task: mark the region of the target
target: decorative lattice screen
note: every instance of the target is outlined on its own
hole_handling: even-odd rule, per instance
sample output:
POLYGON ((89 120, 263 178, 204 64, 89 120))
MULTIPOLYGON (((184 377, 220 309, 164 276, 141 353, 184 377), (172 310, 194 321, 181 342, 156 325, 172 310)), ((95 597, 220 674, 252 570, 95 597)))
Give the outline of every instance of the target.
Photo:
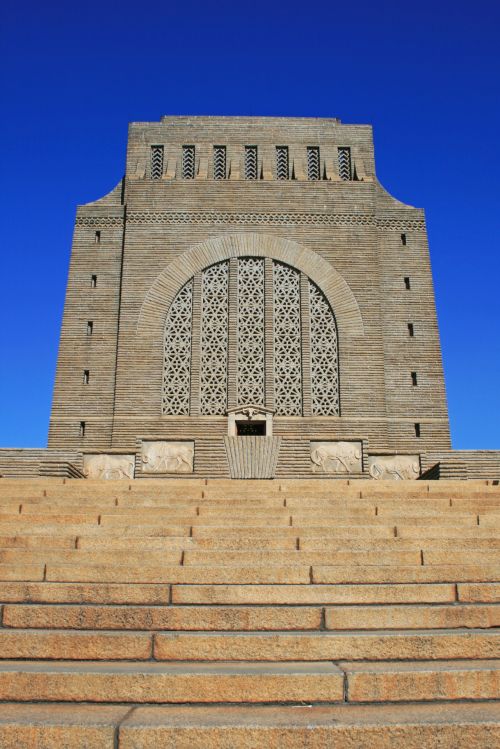
POLYGON ((264 371, 264 260, 260 258, 241 258, 238 263, 237 357, 237 395, 238 405, 250 404, 264 404, 265 400, 264 382, 265 378, 264 371))
POLYGON ((208 267, 201 274, 201 283, 190 281, 179 291, 168 312, 165 329, 165 353, 163 387, 163 413, 170 415, 183 415, 191 413, 190 390, 200 381, 199 400, 201 415, 223 415, 228 409, 228 391, 236 393, 237 405, 251 404, 266 405, 266 397, 273 397, 276 415, 299 416, 303 415, 303 370, 311 372, 312 415, 339 415, 338 339, 335 318, 326 298, 314 283, 301 275, 296 269, 276 261, 267 266, 263 258, 245 257, 233 264, 226 261, 208 267), (266 358, 266 339, 274 348, 274 366, 266 358), (304 343, 302 336, 310 319, 310 346, 304 343), (230 329, 235 334, 236 346, 229 351, 230 329), (229 306, 229 286, 234 290, 234 302, 229 306), (193 331, 193 308, 199 310, 193 331), (196 356, 192 359, 192 346, 196 346, 196 356), (303 317, 307 307, 310 314, 303 317), (266 298, 266 289, 272 298, 266 298))
POLYGON ((274 315, 275 389, 275 410, 278 415, 302 415, 302 377, 301 352, 300 284, 300 275, 298 271, 288 266, 275 262, 273 267, 274 315))
POLYGON ((227 369, 228 347, 228 262, 224 262, 212 266, 203 271, 202 278, 201 351, 201 362, 200 366, 201 380, 201 413, 209 415, 224 414, 227 409, 227 369))
POLYGON ((166 319, 163 389, 163 413, 171 415, 177 415, 189 414, 190 404, 191 333, 192 329, 192 297, 193 283, 191 279, 178 293, 171 306, 166 319))
POLYGON ((338 343, 337 329, 335 319, 329 304, 323 294, 313 282, 309 281, 310 322, 311 332, 311 371, 312 409, 313 415, 339 415, 338 343))

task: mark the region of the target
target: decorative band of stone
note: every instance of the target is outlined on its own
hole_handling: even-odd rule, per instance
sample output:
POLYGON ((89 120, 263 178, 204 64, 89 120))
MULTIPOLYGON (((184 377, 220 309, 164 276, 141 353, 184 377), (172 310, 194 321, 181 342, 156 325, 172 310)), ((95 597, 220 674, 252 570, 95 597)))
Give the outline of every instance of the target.
POLYGON ((76 226, 95 227, 102 227, 123 226, 123 216, 77 216, 75 224, 76 226))
MULTIPOLYGON (((204 211, 137 211, 128 213, 127 219, 128 223, 137 225, 146 224, 167 224, 174 225, 185 224, 214 225, 243 224, 252 226, 261 225, 287 226, 292 225, 335 226, 339 227, 350 226, 373 226, 377 228, 390 230, 423 231, 426 223, 422 220, 395 218, 378 218, 374 216, 355 214, 293 213, 255 213, 204 211)), ((123 223, 121 217, 93 217, 81 216, 76 219, 76 226, 119 226, 123 223)))

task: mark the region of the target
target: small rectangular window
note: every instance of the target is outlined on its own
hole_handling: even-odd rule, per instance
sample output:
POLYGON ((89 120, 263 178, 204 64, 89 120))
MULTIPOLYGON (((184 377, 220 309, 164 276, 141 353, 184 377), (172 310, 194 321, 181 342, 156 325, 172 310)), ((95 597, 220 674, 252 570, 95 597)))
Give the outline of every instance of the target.
POLYGON ((89 384, 90 374, 89 369, 88 371, 87 369, 83 371, 83 384, 85 385, 89 384))
POLYGON ((87 336, 92 336, 93 334, 93 321, 88 321, 86 330, 87 336))
POLYGON ((350 181, 352 178, 351 151, 350 147, 338 147, 338 164, 339 176, 341 180, 346 181, 350 181))
POLYGON ((404 277, 404 281, 405 287, 408 291, 411 287, 410 282, 410 278, 408 277, 404 277))
POLYGON ((284 146, 276 146, 276 178, 279 180, 289 180, 289 154, 288 147, 284 146))
POLYGON ((95 233, 95 243, 98 244, 100 243, 101 239, 101 232, 100 230, 96 230, 95 233))
POLYGON ((182 147, 182 177, 185 179, 194 179, 195 175, 195 145, 186 145, 182 147))
POLYGON ((414 337, 414 324, 412 323, 408 323, 408 333, 409 337, 414 337))
POLYGON ((213 153, 213 175, 215 180, 226 180, 226 146, 214 146, 213 153))
POLYGON ((414 424, 415 436, 420 439, 421 433, 420 423, 416 423, 414 424))
POLYGON ((405 233, 403 233, 400 235, 401 239, 401 244, 404 246, 408 245, 407 244, 407 237, 405 233))
POLYGON ((86 425, 85 421, 80 421, 79 430, 79 436, 84 438, 86 429, 86 425))
POLYGON ((96 288, 97 284, 97 275, 92 275, 91 278, 91 288, 96 288))
POLYGON ((152 180, 160 180, 163 175, 164 149, 162 145, 155 145, 151 147, 151 161, 150 172, 152 180))
POLYGON ((250 180, 256 180, 258 177, 258 153, 257 146, 245 146, 245 179, 250 180))
POLYGON ((414 371, 412 371, 411 374, 412 386, 417 386, 417 373, 414 371))
POLYGON ((313 181, 320 179, 320 151, 319 147, 307 147, 307 167, 308 179, 313 181))

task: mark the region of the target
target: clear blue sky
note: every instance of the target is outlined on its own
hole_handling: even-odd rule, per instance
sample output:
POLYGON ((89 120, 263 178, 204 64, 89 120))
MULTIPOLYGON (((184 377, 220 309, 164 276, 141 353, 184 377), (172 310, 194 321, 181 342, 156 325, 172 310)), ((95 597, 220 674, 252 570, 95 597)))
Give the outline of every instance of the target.
POLYGON ((45 446, 72 234, 76 205, 99 198, 118 182, 123 174, 128 121, 158 120, 162 114, 283 115, 339 117, 345 122, 374 124, 378 178, 400 200, 426 209, 454 448, 500 448, 500 230, 499 191, 500 158, 499 45, 500 3, 496 0, 414 2, 363 0, 353 3, 311 0, 303 3, 252 2, 120 2, 29 2, 4 0, 1 20, 2 88, 2 241, 0 446, 45 446))

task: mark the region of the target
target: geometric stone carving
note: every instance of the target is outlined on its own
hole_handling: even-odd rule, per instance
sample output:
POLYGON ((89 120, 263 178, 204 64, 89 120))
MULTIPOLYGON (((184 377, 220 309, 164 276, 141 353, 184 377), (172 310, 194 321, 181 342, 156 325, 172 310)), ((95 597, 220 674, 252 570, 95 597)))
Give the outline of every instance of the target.
POLYGON ((373 479, 380 480, 410 480, 417 479, 420 474, 420 463, 418 455, 399 455, 385 456, 376 455, 368 457, 369 471, 370 475, 373 479))
POLYGON ((202 415, 224 415, 227 411, 229 393, 236 393, 236 405, 265 405, 266 389, 274 388, 274 408, 277 416, 303 416, 303 400, 310 397, 312 416, 340 416, 339 397, 338 338, 336 320, 331 306, 317 285, 308 278, 305 287, 301 281, 301 273, 295 268, 275 260, 267 267, 263 257, 238 257, 236 263, 224 261, 209 266, 201 271, 201 284, 188 280, 174 298, 166 315, 164 334, 164 357, 162 410, 165 415, 188 415, 192 413, 191 395, 199 384, 199 409, 202 415), (303 371, 311 374, 303 394, 303 371), (274 354, 266 357, 265 342, 269 343, 274 354), (236 334, 236 347, 231 348, 231 332, 236 334), (196 365, 196 373, 191 372, 192 358, 196 365), (228 299, 234 293, 235 307, 228 299))
POLYGON ((201 328, 201 414, 206 415, 224 414, 227 407, 227 369, 228 347, 228 276, 229 264, 227 261, 210 266, 202 272, 202 305, 201 328))
POLYGON ((239 258, 238 265, 238 299, 237 322, 238 341, 237 350, 237 401, 239 405, 250 403, 264 404, 264 258, 239 258))
POLYGON ((231 478, 236 479, 261 478, 274 478, 281 444, 281 436, 272 437, 249 435, 247 436, 224 436, 224 440, 231 478))
POLYGON ((337 441, 317 442, 313 441, 310 443, 311 451, 312 472, 319 473, 343 474, 358 473, 362 473, 362 443, 359 441, 337 441))
POLYGON ((142 446, 141 457, 143 473, 148 473, 152 474, 161 473, 161 474, 170 473, 176 474, 193 472, 194 452, 194 442, 182 441, 176 442, 172 441, 143 441, 142 446))
POLYGON ((133 479, 134 475, 135 455, 131 454, 127 455, 121 454, 85 454, 83 457, 83 471, 86 477, 90 479, 106 479, 110 480, 125 479, 133 479))
POLYGON ((181 288, 176 296, 168 312, 165 327, 165 342, 163 388, 163 413, 171 415, 189 414, 191 351, 192 299, 193 283, 192 279, 181 288))
POLYGON ((323 294, 313 282, 309 281, 310 322, 311 334, 311 376, 312 398, 312 415, 339 415, 338 339, 336 321, 330 306, 323 294))
POLYGON ((274 262, 273 267, 274 309, 274 341, 275 363, 275 407, 277 415, 302 415, 302 369, 300 299, 300 275, 297 270, 281 263, 274 262))

